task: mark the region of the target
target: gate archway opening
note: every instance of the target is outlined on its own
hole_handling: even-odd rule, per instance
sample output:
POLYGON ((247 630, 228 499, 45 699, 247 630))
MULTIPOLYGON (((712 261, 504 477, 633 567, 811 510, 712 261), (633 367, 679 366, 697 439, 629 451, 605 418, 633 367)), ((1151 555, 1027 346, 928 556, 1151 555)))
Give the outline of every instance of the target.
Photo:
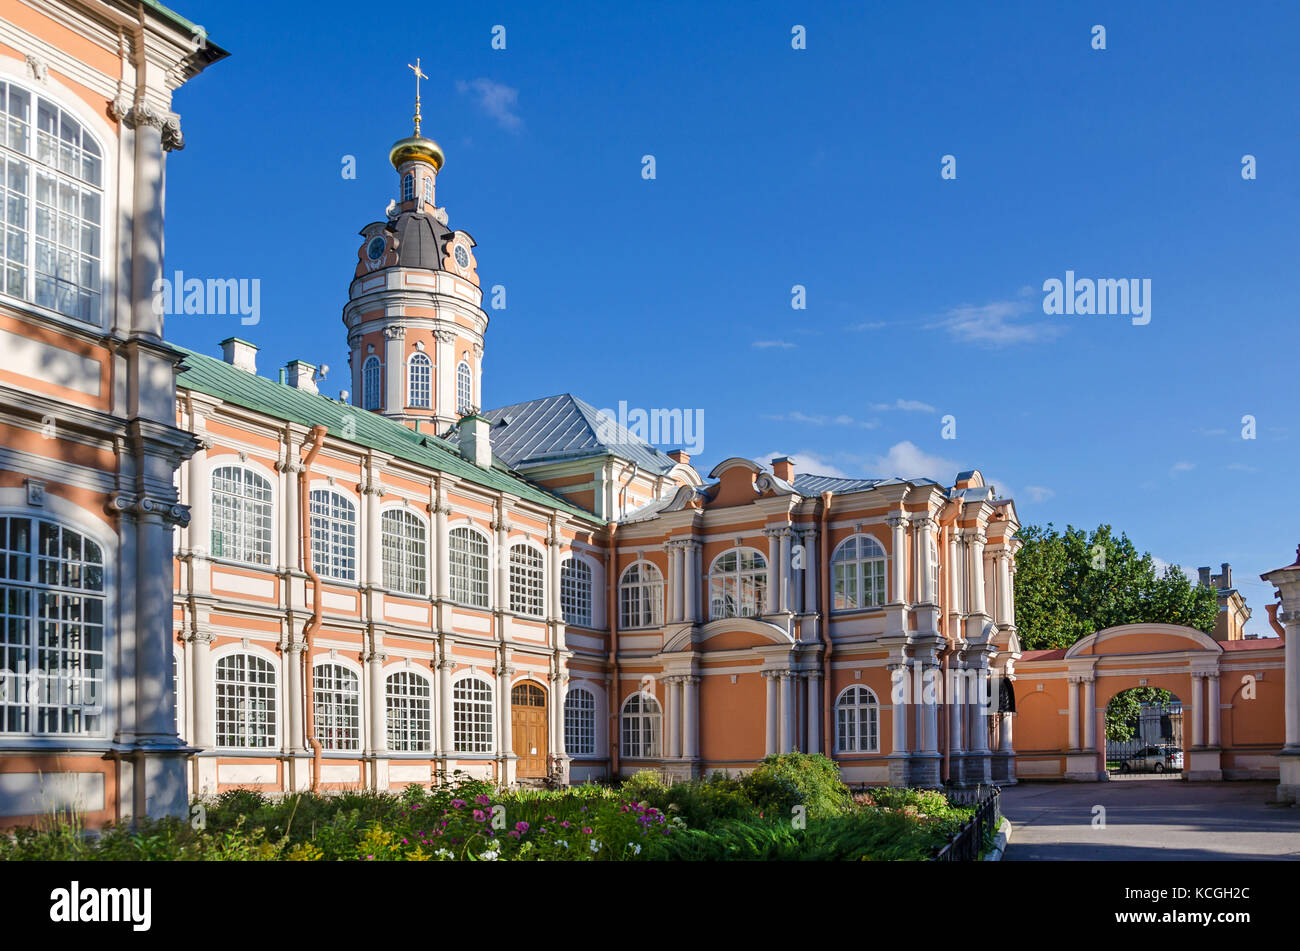
POLYGON ((1119 691, 1111 697, 1104 711, 1105 751, 1105 767, 1109 778, 1181 778, 1184 766, 1183 703, 1179 696, 1166 688, 1151 686, 1140 686, 1119 691))

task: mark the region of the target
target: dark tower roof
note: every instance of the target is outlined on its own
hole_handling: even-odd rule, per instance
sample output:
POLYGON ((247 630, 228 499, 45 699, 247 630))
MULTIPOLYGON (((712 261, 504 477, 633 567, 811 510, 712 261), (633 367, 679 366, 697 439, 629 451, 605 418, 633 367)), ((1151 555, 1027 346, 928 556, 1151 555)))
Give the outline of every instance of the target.
POLYGON ((386 224, 386 229, 395 235, 398 254, 397 266, 402 267, 442 270, 447 241, 454 232, 428 213, 404 212, 386 224))

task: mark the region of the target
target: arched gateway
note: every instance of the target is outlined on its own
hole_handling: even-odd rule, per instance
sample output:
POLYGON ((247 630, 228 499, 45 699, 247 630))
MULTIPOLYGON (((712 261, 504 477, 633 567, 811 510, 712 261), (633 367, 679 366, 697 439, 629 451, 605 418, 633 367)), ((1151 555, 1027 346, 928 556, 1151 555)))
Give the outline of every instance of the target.
POLYGON ((1080 781, 1106 780, 1105 710, 1112 697, 1138 686, 1166 689, 1182 701, 1183 776, 1190 780, 1274 778, 1278 775, 1277 753, 1284 742, 1282 726, 1285 685, 1284 648, 1280 639, 1243 639, 1218 641, 1195 629, 1171 624, 1131 624, 1109 628, 1083 638, 1066 650, 1024 651, 1015 668, 1018 711, 1015 735, 1016 771, 1018 778, 1061 778, 1080 781))

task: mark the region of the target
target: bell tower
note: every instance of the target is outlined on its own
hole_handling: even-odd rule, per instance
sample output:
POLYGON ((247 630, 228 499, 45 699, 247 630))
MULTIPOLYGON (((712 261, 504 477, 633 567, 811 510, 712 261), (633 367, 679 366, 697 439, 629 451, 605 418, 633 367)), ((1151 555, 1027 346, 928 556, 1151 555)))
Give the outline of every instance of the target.
POLYGON ((427 78, 415 63, 416 93, 413 135, 395 142, 388 155, 398 177, 398 196, 386 209, 386 220, 373 222, 362 229, 356 268, 343 314, 349 345, 353 404, 415 427, 422 422, 439 433, 481 407, 481 367, 488 316, 483 309, 473 239, 466 231, 449 229, 446 209, 435 206, 435 182, 444 162, 444 154, 438 143, 421 135, 420 80, 427 78))

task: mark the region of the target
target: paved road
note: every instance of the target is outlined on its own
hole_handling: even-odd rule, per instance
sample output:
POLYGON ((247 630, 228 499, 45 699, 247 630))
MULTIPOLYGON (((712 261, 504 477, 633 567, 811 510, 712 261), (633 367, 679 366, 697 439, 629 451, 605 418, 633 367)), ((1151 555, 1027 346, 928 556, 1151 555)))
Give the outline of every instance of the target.
POLYGON ((1004 857, 1010 861, 1061 860, 1172 860, 1300 859, 1300 808, 1269 805, 1277 784, 1262 782, 1196 783, 1130 780, 1122 782, 1074 784, 1056 783, 1027 783, 1003 789, 1002 812, 1013 823, 1013 836, 1004 857), (1094 826, 1097 805, 1104 807, 1105 828, 1094 826))

